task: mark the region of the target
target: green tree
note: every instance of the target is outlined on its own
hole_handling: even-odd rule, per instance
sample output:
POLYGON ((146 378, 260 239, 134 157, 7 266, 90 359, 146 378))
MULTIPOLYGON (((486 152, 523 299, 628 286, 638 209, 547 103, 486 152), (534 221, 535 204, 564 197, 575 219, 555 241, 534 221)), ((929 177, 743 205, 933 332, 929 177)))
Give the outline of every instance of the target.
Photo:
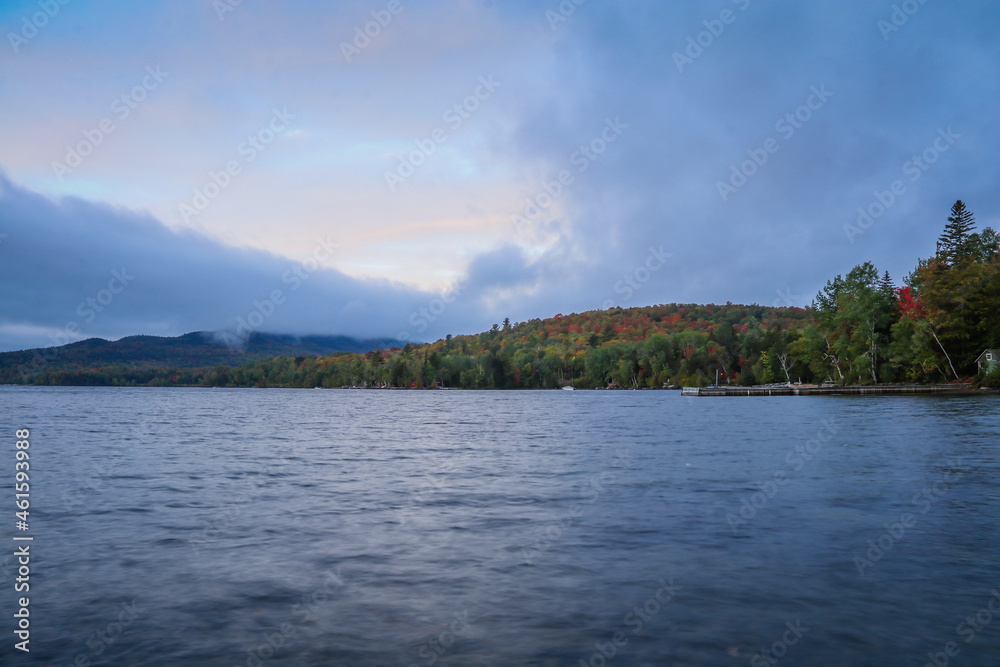
POLYGON ((958 199, 951 209, 951 214, 948 218, 948 223, 939 239, 938 257, 946 263, 954 264, 970 257, 973 249, 970 244, 970 237, 975 227, 975 220, 972 212, 967 209, 965 203, 958 199))
POLYGON ((613 374, 618 368, 617 364, 622 355, 622 348, 617 345, 609 345, 593 349, 588 353, 585 359, 585 370, 587 378, 596 386, 604 387, 611 382, 613 374))
POLYGON ((969 238, 969 244, 974 259, 979 262, 988 263, 995 258, 1000 250, 1000 235, 990 227, 986 227, 980 232, 971 234, 969 238))
POLYGON ((869 261, 856 267, 844 277, 838 276, 819 293, 814 302, 820 326, 826 338, 828 348, 825 354, 842 379, 852 382, 871 382, 878 383, 882 364, 888 360, 892 326, 898 318, 898 308, 891 280, 887 273, 880 281, 877 269, 869 261))
MULTIPOLYGON (((933 353, 936 359, 920 357, 918 365, 921 371, 944 368, 952 378, 974 374, 974 359, 984 348, 995 346, 1000 338, 1000 266, 997 249, 1000 239, 995 231, 988 227, 974 234, 974 218, 960 199, 953 207, 939 245, 939 253, 934 259, 921 261, 908 279, 906 316, 917 321, 911 326, 901 326, 898 331, 907 338, 912 350, 925 350, 931 346, 919 340, 928 337, 941 354, 933 353)), ((895 355, 904 359, 908 354, 902 343, 896 350, 895 355)), ((911 368, 911 375, 919 371, 911 368)))
POLYGON ((768 352, 764 351, 761 354, 756 364, 753 365, 754 374, 757 380, 761 384, 767 384, 772 382, 774 378, 774 374, 772 368, 771 358, 769 357, 768 352))

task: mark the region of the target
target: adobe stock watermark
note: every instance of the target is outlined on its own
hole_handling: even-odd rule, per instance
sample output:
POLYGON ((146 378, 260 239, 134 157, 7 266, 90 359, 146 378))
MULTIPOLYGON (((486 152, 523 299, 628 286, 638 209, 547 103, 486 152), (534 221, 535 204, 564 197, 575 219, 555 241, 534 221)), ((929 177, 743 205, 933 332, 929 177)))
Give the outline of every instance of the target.
POLYGON ((876 26, 880 31, 883 37, 884 41, 888 41, 891 35, 900 30, 909 20, 913 16, 914 16, 928 0, 904 0, 901 4, 892 4, 892 10, 888 20, 880 19, 877 21, 876 26))
MULTIPOLYGON (((543 185, 536 194, 526 199, 526 204, 521 213, 515 213, 511 217, 516 232, 520 232, 529 224, 538 222, 542 216, 564 193, 569 186, 573 185, 575 177, 570 169, 561 169, 553 181, 543 181, 543 185)), ((629 125, 620 121, 620 116, 616 116, 613 121, 610 117, 605 119, 605 126, 596 136, 586 143, 579 146, 569 157, 568 161, 577 174, 582 174, 606 151, 609 145, 615 142, 629 125)))
POLYGON ((617 629, 606 642, 594 642, 595 650, 587 660, 580 658, 579 667, 604 667, 614 658, 620 654, 629 642, 629 633, 633 636, 638 635, 660 610, 667 604, 682 590, 682 586, 674 583, 672 577, 667 580, 659 579, 660 586, 653 595, 624 615, 621 623, 629 629, 630 633, 617 629))
POLYGON ((93 473, 87 475, 79 474, 77 487, 62 493, 62 499, 67 510, 71 510, 83 504, 88 496, 100 493, 107 477, 124 461, 124 453, 119 449, 102 449, 101 457, 102 461, 94 461, 92 465, 93 473))
MULTIPOLYGON (((86 645, 89 651, 79 653, 66 667, 71 667, 91 664, 105 653, 137 619, 143 610, 137 608, 136 602, 134 598, 129 605, 124 601, 119 604, 122 609, 117 614, 117 620, 108 623, 90 635, 86 640, 86 645)), ((62 667, 62 665, 53 665, 53 667, 62 667)))
POLYGON ((384 9, 372 10, 370 13, 373 19, 362 26, 356 26, 354 30, 354 39, 350 43, 341 41, 340 48, 347 63, 351 63, 352 57, 360 54, 365 49, 389 26, 395 17, 402 12, 404 8, 400 0, 389 0, 384 9))
POLYGON ((786 142, 792 138, 834 94, 826 88, 826 84, 821 84, 818 88, 814 85, 810 87, 810 94, 803 104, 778 119, 773 127, 781 136, 781 140, 770 137, 764 141, 761 147, 746 150, 749 158, 738 165, 731 165, 731 174, 727 182, 717 181, 716 186, 721 199, 724 202, 746 184, 751 177, 769 160, 770 156, 778 152, 782 145, 782 140, 786 142))
MULTIPOLYGON (((238 317, 235 332, 221 332, 220 336, 225 343, 231 347, 242 347, 249 339, 252 333, 259 330, 287 300, 285 292, 279 288, 274 288, 263 301, 254 300, 250 311, 244 316, 238 317)), ((289 292, 295 292, 324 264, 330 260, 338 246, 329 235, 325 239, 319 238, 310 255, 299 262, 292 264, 283 274, 281 279, 283 284, 290 285, 289 292)))
POLYGON ((32 14, 23 16, 21 28, 18 32, 8 32, 8 40, 15 54, 19 53, 21 46, 25 45, 32 39, 60 12, 62 7, 68 4, 72 0, 41 0, 37 3, 41 11, 32 14))
MULTIPOLYGON (((97 123, 95 128, 82 130, 83 139, 73 146, 65 146, 66 153, 63 162, 53 161, 51 165, 54 174, 61 182, 66 175, 82 165, 85 158, 92 154, 117 127, 112 117, 105 117, 97 123)), ((159 66, 146 66, 146 73, 141 82, 129 91, 115 98, 109 108, 119 122, 125 121, 140 104, 148 98, 149 94, 157 88, 169 74, 161 71, 159 66)))
MULTIPOLYGON (((109 281, 106 288, 100 290, 94 295, 79 303, 76 312, 89 324, 111 304, 115 297, 123 291, 135 277, 128 274, 124 266, 121 271, 112 271, 112 277, 109 281)), ((22 373, 37 372, 46 366, 58 356, 57 347, 74 342, 80 337, 81 329, 79 321, 74 320, 66 323, 59 332, 49 334, 49 338, 55 347, 34 349, 31 361, 19 369, 22 373)))
POLYGON ((728 512, 725 518, 733 534, 738 535, 738 528, 745 526, 763 510, 778 493, 781 487, 789 481, 789 474, 801 471, 807 463, 817 456, 825 444, 829 442, 839 430, 833 417, 822 420, 823 428, 812 438, 802 444, 793 446, 786 454, 784 461, 791 468, 790 472, 780 467, 773 473, 770 479, 756 482, 757 491, 745 495, 741 500, 741 505, 738 513, 728 512))
MULTIPOLYGON (((265 477, 260 476, 250 480, 246 480, 245 493, 236 488, 228 488, 226 492, 227 504, 216 509, 209 520, 204 523, 199 536, 191 538, 190 545, 193 551, 197 555, 199 550, 209 545, 226 528, 232 525, 241 514, 244 507, 252 503, 262 492, 267 483, 265 477)), ((278 460, 272 465, 266 468, 265 472, 272 476, 278 471, 285 470, 298 453, 298 447, 293 442, 285 452, 286 457, 278 460)))
MULTIPOLYGON (((873 191, 873 200, 868 205, 858 207, 856 223, 844 223, 843 229, 849 242, 853 244, 857 236, 861 236, 879 220, 907 191, 907 185, 901 177, 893 180, 885 191, 873 191)), ((901 166, 901 175, 909 177, 909 182, 914 183, 920 179, 940 157, 952 147, 961 136, 953 132, 951 126, 946 129, 938 128, 938 135, 921 153, 914 155, 901 166)))
MULTIPOLYGON (((622 295, 622 303, 626 302, 646 283, 651 279, 652 274, 658 271, 666 264, 666 260, 672 257, 672 253, 665 253, 662 244, 657 249, 651 245, 648 249, 649 253, 644 263, 639 264, 630 272, 625 274, 622 280, 615 283, 614 290, 616 294, 622 295)), ((620 304, 612 299, 606 299, 602 305, 602 309, 606 310, 620 304)))
MULTIPOLYGON (((117 296, 123 292, 135 278, 124 266, 120 271, 113 270, 105 288, 99 290, 93 295, 81 301, 76 308, 76 312, 85 323, 91 323, 110 306, 117 296)), ((82 330, 79 320, 73 320, 66 323, 59 332, 49 334, 49 338, 56 347, 42 348, 35 350, 29 366, 27 370, 36 372, 52 361, 58 353, 55 351, 57 347, 74 342, 79 338, 82 330)))
POLYGON ((247 482, 248 487, 246 491, 232 488, 227 489, 227 503, 214 512, 212 516, 201 529, 200 534, 191 538, 190 543, 192 550, 196 555, 200 555, 200 550, 211 544, 221 533, 225 529, 231 526, 242 513, 242 508, 252 503, 261 492, 265 482, 247 482))
POLYGON ((767 667, 777 664, 788 652, 789 648, 797 644, 809 630, 809 627, 803 627, 800 618, 794 622, 786 621, 785 627, 787 628, 783 634, 781 639, 774 642, 768 647, 762 649, 749 660, 752 667, 767 667))
MULTIPOLYGON (((415 310, 408 318, 408 323, 415 328, 418 334, 423 333, 433 321, 439 318, 466 288, 464 283, 459 282, 448 288, 437 297, 431 300, 426 306, 422 306, 415 310)), ((405 342, 412 340, 411 334, 407 331, 401 331, 396 335, 397 340, 405 342)))
MULTIPOLYGON (((897 521, 892 523, 886 522, 882 524, 883 531, 877 538, 866 540, 867 549, 862 556, 854 555, 853 562, 860 576, 864 577, 865 571, 879 561, 905 537, 907 530, 915 526, 918 518, 909 512, 903 512, 897 521)), ((927 514, 933 505, 949 491, 951 485, 965 473, 961 471, 962 458, 949 461, 949 470, 942 475, 942 479, 934 484, 921 490, 911 498, 911 504, 920 509, 920 514, 927 514)))
POLYGON ((243 0, 213 0, 212 5, 220 21, 224 21, 227 14, 233 12, 242 4, 243 0))
POLYGON ((556 31, 560 24, 567 21, 575 12, 578 7, 586 2, 586 0, 562 0, 557 7, 558 12, 551 10, 546 10, 545 16, 552 31, 556 31))
POLYGON ((773 308, 786 307, 800 307, 795 304, 802 304, 804 297, 798 296, 791 293, 791 288, 787 287, 783 289, 775 289, 776 298, 772 305, 773 308))
MULTIPOLYGON (((88 324, 93 322, 99 313, 103 312, 113 301, 115 297, 123 292, 136 277, 128 273, 125 266, 120 271, 116 270, 111 271, 112 276, 105 288, 101 289, 93 296, 87 298, 77 306, 76 313, 88 324)), ((66 330, 70 330, 74 323, 67 323, 66 330)), ((78 329, 70 333, 78 333, 78 329)))
POLYGON ((548 551, 564 534, 582 514, 586 505, 594 503, 614 485, 619 482, 619 471, 630 468, 629 464, 631 456, 629 452, 619 449, 610 465, 611 469, 594 476, 586 483, 581 485, 581 494, 585 499, 576 503, 562 516, 558 517, 556 521, 541 531, 539 536, 535 538, 534 544, 520 547, 521 552, 524 563, 530 565, 538 555, 548 551))
POLYGON ((425 503, 428 495, 441 490, 445 487, 438 482, 431 476, 425 473, 424 475, 428 481, 427 483, 422 485, 415 491, 410 494, 405 505, 397 510, 397 515, 399 518, 400 526, 406 525, 408 521, 407 514, 407 510, 411 510, 416 505, 425 503))
MULTIPOLYGON (((983 607, 966 617, 955 629, 956 634, 964 639, 964 644, 971 644, 982 631, 991 623, 995 616, 1000 615, 1000 592, 995 587, 991 592, 992 596, 983 607)), ((942 651, 927 653, 929 661, 922 667, 947 667, 951 658, 960 654, 961 649, 956 641, 947 641, 943 647, 942 651)))
MULTIPOLYGON (((705 50, 712 46, 723 33, 728 25, 733 25, 738 15, 729 9, 723 9, 717 19, 708 19, 703 21, 706 30, 700 31, 694 36, 687 36, 687 45, 683 52, 677 50, 672 54, 673 60, 678 69, 679 73, 683 73, 685 66, 690 65, 704 54, 705 50)), ((732 0, 738 7, 741 12, 746 10, 751 5, 751 0, 732 0)))
POLYGON ((431 636, 417 644, 417 655, 425 661, 421 663, 410 663, 408 667, 429 667, 437 662, 457 641, 460 637, 466 634, 475 621, 469 619, 469 610, 463 609, 453 614, 454 618, 437 636, 431 636))
POLYGON ((247 658, 245 663, 247 667, 260 667, 268 660, 274 657, 278 651, 294 638, 299 631, 294 622, 303 623, 308 622, 321 604, 325 603, 345 585, 338 566, 335 570, 331 568, 324 572, 323 582, 310 594, 302 596, 301 600, 291 606, 292 621, 279 623, 273 632, 261 633, 264 641, 256 646, 247 649, 247 658))
MULTIPOLYGON (((448 133, 444 128, 438 127, 430 132, 427 138, 414 140, 415 149, 400 156, 398 165, 394 171, 384 171, 384 177, 390 192, 394 193, 397 187, 414 174, 437 150, 439 145, 447 141, 448 133)), ((457 131, 480 107, 483 102, 487 101, 502 84, 494 80, 491 73, 488 77, 480 76, 477 85, 471 94, 447 109, 442 115, 442 119, 452 131, 457 131)))
POLYGON ((209 180, 200 188, 195 187, 190 204, 183 202, 179 204, 179 213, 185 222, 190 222, 191 217, 199 215, 226 189, 231 185, 234 177, 242 173, 244 166, 251 163, 281 134, 286 130, 294 117, 285 107, 280 110, 274 108, 270 120, 255 133, 246 137, 236 148, 237 153, 242 159, 229 160, 220 171, 209 171, 209 180))

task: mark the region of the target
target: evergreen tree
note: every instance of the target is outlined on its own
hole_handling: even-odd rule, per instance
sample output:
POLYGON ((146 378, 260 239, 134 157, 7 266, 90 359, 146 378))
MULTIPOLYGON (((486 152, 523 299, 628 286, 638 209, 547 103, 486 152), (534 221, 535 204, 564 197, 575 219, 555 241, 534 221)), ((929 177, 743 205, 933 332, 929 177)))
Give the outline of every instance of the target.
POLYGON ((958 200, 953 206, 946 226, 939 240, 938 257, 949 264, 954 264, 967 257, 970 253, 970 236, 975 228, 975 220, 972 212, 968 211, 963 201, 958 200))
POLYGON ((895 286, 888 271, 885 271, 884 275, 881 280, 880 289, 881 294, 894 300, 895 298, 895 286))

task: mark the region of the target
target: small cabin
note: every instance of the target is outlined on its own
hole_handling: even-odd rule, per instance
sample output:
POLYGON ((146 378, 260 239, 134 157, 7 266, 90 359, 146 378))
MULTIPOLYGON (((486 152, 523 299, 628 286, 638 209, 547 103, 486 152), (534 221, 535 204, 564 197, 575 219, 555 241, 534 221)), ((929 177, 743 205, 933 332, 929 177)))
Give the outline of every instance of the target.
POLYGON ((977 359, 977 365, 979 369, 983 374, 987 374, 995 370, 1000 364, 1000 349, 986 349, 977 359))

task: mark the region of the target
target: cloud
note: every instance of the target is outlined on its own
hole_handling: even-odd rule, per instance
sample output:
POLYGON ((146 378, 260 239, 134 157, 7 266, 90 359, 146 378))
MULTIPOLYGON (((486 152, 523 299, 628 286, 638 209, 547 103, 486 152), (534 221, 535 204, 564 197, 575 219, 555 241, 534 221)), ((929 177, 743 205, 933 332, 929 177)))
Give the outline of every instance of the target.
POLYGON ((569 167, 572 150, 597 138, 605 119, 619 117, 629 128, 575 179, 560 214, 571 221, 562 242, 592 261, 586 280, 564 297, 575 305, 583 292, 631 271, 644 258, 646 246, 662 244, 674 257, 635 297, 640 302, 695 301, 772 303, 787 287, 806 304, 827 279, 869 259, 900 281, 920 257, 929 255, 955 198, 975 201, 981 226, 997 219, 1000 205, 994 185, 1000 170, 992 157, 999 136, 981 114, 998 106, 998 38, 983 23, 997 20, 997 8, 926 5, 887 43, 876 23, 892 14, 892 2, 854 7, 845 13, 843 3, 736 3, 678 7, 668 3, 637 3, 624 7, 581 6, 559 29, 558 56, 549 94, 524 101, 515 149, 527 161, 545 164, 538 183, 569 167), (951 125, 962 138, 915 182, 906 176, 907 191, 865 235, 851 243, 843 227, 857 218, 856 210, 890 187, 908 161, 951 125), (723 201, 718 188, 772 137, 779 147, 723 201), (786 122, 822 87, 833 93, 803 121, 786 122), (690 37, 708 44, 680 73, 672 55, 684 51, 690 37), (724 9, 733 11, 736 19, 715 37, 705 31, 724 9))
POLYGON ((803 306, 829 278, 869 259, 899 280, 931 251, 953 201, 966 199, 982 226, 1000 220, 997 114, 1000 110, 999 6, 926 4, 886 40, 878 25, 900 3, 758 2, 582 4, 553 27, 545 14, 559 2, 410 4, 350 63, 338 48, 377 7, 369 3, 271 5, 244 2, 222 22, 208 4, 147 3, 114 13, 90 7, 63 12, 21 54, 0 53, 0 94, 22 103, 0 107, 0 161, 20 186, 0 181, 0 278, 0 340, 46 340, 75 321, 84 336, 231 328, 262 309, 274 288, 288 297, 261 326, 275 331, 425 338, 487 329, 493 323, 597 308, 609 300, 624 306, 668 302, 774 302, 793 294, 803 306), (266 122, 273 108, 286 106, 296 118, 195 221, 200 232, 179 231, 178 205, 238 154, 237 145, 266 122), (114 98, 135 86, 146 66, 160 64, 170 75, 78 170, 56 183, 49 165, 106 115, 114 98), (950 127, 959 136, 861 236, 849 240, 843 228, 903 174, 904 165, 950 127), (448 139, 392 194, 384 177, 440 126, 448 139), (329 235, 341 246, 296 289, 282 277, 329 235), (503 84, 455 129, 442 115, 474 92, 480 75, 503 84), (123 265, 137 277, 125 290, 87 322, 78 305, 101 293, 123 265), (619 289, 660 247, 672 256, 637 289, 619 289), (778 124, 807 104, 816 87, 833 93, 790 133, 778 124), (686 53, 692 39, 704 43, 680 72, 675 54, 686 53), (540 211, 526 227, 512 222, 531 202, 540 211), (762 164, 749 164, 770 138, 778 142, 762 164), (556 195, 550 187, 564 171, 573 179, 556 195), (724 9, 736 17, 721 30, 715 22, 724 9), (627 125, 609 142, 608 121, 627 125), (735 189, 721 198, 720 182, 735 189))
POLYGON ((523 286, 532 286, 538 279, 538 268, 529 264, 520 247, 508 244, 496 250, 477 256, 469 266, 467 280, 469 284, 484 288, 508 289, 523 286))
POLYGON ((263 331, 340 334, 362 336, 394 334, 404 325, 407 313, 432 296, 385 281, 365 281, 349 278, 321 262, 331 262, 338 251, 332 239, 316 239, 314 251, 297 262, 260 250, 228 246, 194 231, 170 229, 150 216, 74 198, 52 200, 15 185, 0 174, 0 227, 7 236, 0 245, 0 331, 5 339, 0 345, 7 349, 30 340, 35 346, 60 342, 63 333, 74 339, 92 336, 113 337, 140 333, 170 335, 196 330, 236 329, 243 320, 263 331))

